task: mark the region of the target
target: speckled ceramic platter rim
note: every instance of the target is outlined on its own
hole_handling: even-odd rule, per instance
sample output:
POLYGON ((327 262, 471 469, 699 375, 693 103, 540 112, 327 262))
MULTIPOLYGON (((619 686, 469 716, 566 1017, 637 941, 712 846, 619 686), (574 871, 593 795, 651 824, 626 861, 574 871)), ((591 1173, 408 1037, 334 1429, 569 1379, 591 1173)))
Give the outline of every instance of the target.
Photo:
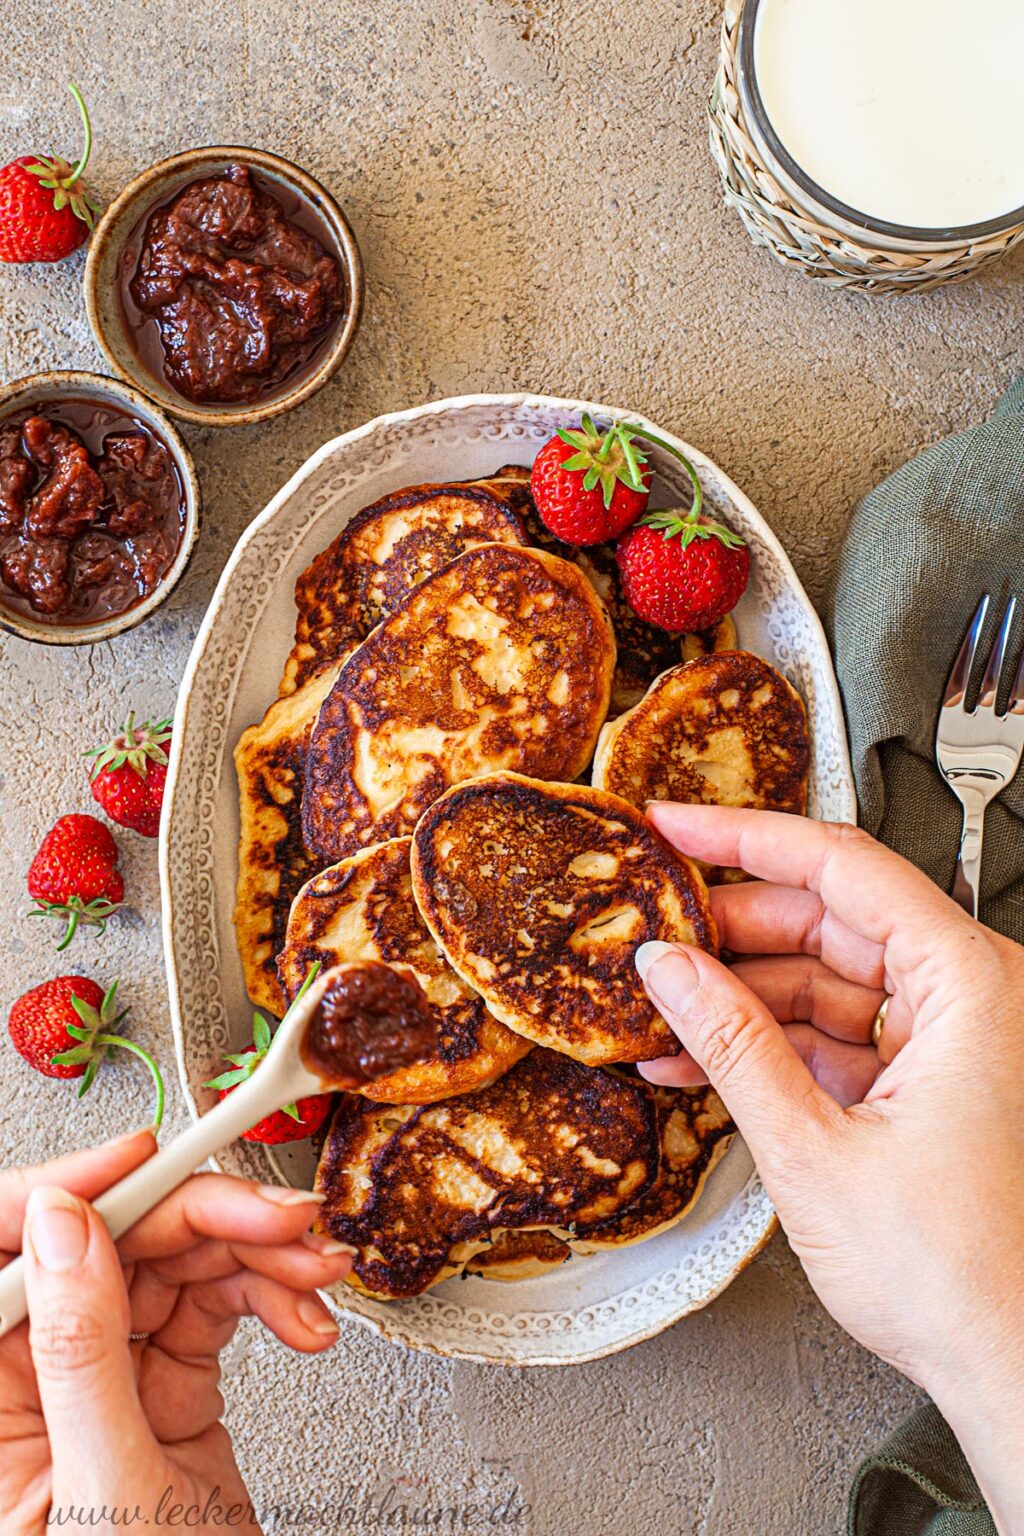
MULTIPOLYGON (((183 1090, 194 1116, 213 1099, 201 1084, 250 1023, 230 923, 235 875, 236 790, 231 753, 238 732, 271 702, 289 644, 293 578, 357 509, 390 489, 422 480, 476 476, 507 462, 528 463, 554 426, 589 410, 599 419, 646 419, 634 412, 538 395, 463 396, 384 416, 326 443, 289 481, 243 534, 226 566, 196 639, 181 687, 160 840, 164 943, 176 1050, 183 1090)), ((651 1337, 717 1296, 766 1244, 775 1228, 774 1213, 744 1144, 737 1137, 688 1221, 646 1244, 597 1257, 573 1260, 557 1272, 513 1285, 479 1279, 451 1280, 413 1301, 382 1305, 340 1286, 329 1296, 338 1313, 398 1342, 444 1356, 504 1365, 561 1365, 598 1359, 651 1337)), ((784 670, 807 699, 814 741, 810 812, 835 820, 854 820, 855 800, 839 695, 822 627, 778 541, 742 492, 709 459, 654 423, 646 423, 692 458, 708 498, 747 538, 752 552, 752 582, 737 614, 740 639, 784 670)), ((220 1155, 219 1167, 247 1177, 303 1180, 301 1164, 278 1163, 263 1149, 240 1141, 220 1155)), ((655 450, 655 504, 684 491, 684 476, 672 457, 655 450)))

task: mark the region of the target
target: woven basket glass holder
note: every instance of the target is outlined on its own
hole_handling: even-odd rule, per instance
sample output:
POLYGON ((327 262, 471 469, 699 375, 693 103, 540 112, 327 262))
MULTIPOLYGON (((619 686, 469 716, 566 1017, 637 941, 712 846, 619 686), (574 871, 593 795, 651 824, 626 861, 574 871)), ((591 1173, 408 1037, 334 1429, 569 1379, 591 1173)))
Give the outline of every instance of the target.
POLYGON ((987 223, 946 230, 917 230, 874 220, 839 202, 814 183, 789 156, 772 129, 760 98, 753 68, 753 38, 759 0, 725 0, 720 61, 709 104, 710 145, 723 182, 726 203, 735 209, 754 242, 768 249, 779 263, 803 272, 831 286, 882 294, 920 292, 966 279, 998 259, 1024 239, 1024 208, 987 223))

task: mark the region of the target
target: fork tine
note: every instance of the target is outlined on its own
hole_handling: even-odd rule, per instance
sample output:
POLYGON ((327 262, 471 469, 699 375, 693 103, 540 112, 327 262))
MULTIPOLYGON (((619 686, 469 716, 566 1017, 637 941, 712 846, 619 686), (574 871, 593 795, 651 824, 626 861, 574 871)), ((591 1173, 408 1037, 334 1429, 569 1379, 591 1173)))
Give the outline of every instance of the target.
POLYGON ((983 594, 973 617, 966 636, 951 669, 943 699, 943 708, 963 704, 980 637, 987 614, 990 600, 988 594, 983 594))
POLYGON ((1011 597, 1008 603, 987 664, 979 695, 977 708, 982 709, 993 709, 996 703, 1002 669, 1004 664, 1016 607, 1016 597, 1011 597))

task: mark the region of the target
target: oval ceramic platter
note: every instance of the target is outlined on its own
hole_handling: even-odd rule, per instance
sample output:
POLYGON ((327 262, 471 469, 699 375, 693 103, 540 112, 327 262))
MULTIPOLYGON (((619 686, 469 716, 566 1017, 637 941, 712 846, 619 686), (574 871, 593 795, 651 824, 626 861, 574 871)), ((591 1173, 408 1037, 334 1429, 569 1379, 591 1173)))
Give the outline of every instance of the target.
MULTIPOLYGON (((508 461, 527 465, 555 429, 589 410, 599 422, 644 417, 600 405, 520 394, 460 397, 381 417, 326 444, 305 464, 247 529, 230 557, 196 640, 180 694, 160 845, 165 949, 176 1046, 184 1092, 194 1115, 209 1109, 214 1095, 201 1084, 218 1070, 223 1053, 249 1042, 251 1019, 232 927, 238 820, 232 750, 240 732, 270 705, 293 637, 295 578, 356 511, 384 494, 410 483, 480 478, 508 461)), ((719 1294, 771 1237, 775 1215, 743 1142, 736 1137, 689 1219, 645 1244, 606 1255, 575 1258, 550 1274, 512 1284, 473 1278, 449 1280, 418 1299, 384 1305, 339 1286, 331 1298, 339 1312, 409 1346, 475 1361, 519 1365, 569 1364, 602 1357, 654 1335, 719 1294)), ((807 702, 813 736, 810 814, 833 820, 854 820, 855 800, 839 696, 822 627, 777 539, 744 495, 711 461, 653 423, 644 422, 687 454, 698 469, 708 502, 749 541, 752 557, 751 584, 736 614, 741 643, 784 671, 807 702)), ((220 1167, 241 1176, 311 1185, 313 1156, 305 1146, 280 1159, 258 1146, 239 1141, 220 1156, 220 1167)), ((653 506, 679 504, 688 486, 681 465, 656 448, 653 506)))

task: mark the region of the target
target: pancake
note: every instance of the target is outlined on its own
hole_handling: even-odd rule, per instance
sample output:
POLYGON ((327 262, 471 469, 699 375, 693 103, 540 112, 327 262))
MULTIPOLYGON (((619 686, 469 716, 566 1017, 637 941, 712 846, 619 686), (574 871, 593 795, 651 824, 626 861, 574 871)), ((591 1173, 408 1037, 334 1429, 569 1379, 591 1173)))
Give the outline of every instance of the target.
POLYGON ((639 944, 655 938, 692 943, 716 953, 717 939, 705 885, 693 864, 674 852, 635 808, 620 798, 586 786, 542 782, 513 774, 497 774, 453 787, 425 813, 414 834, 412 857, 413 890, 422 915, 454 969, 483 996, 492 1014, 519 1034, 590 1064, 639 1061, 679 1052, 679 1041, 646 996, 632 961, 639 944))
POLYGON ((421 918, 413 898, 409 860, 411 839, 403 838, 372 846, 318 874, 301 888, 293 903, 278 967, 282 990, 289 1001, 296 995, 311 965, 318 960, 325 970, 339 963, 366 960, 403 963, 415 974, 435 1014, 438 1032, 437 1052, 424 1062, 412 1064, 370 1084, 363 1092, 379 1102, 420 1105, 477 1089, 497 1079, 528 1052, 530 1044, 490 1016, 482 999, 450 968, 421 918))
POLYGON ((718 623, 708 630, 690 633, 682 636, 680 647, 681 661, 687 662, 714 652, 737 650, 738 646, 737 629, 731 613, 725 615, 718 623))
POLYGON ((654 1099, 646 1083, 586 1068, 556 1053, 535 1050, 495 1084, 471 1094, 421 1108, 385 1106, 343 1094, 321 1153, 315 1189, 326 1197, 317 1213, 314 1231, 357 1247, 350 1284, 380 1300, 414 1296, 459 1270, 501 1230, 544 1228, 565 1229, 575 1222, 607 1219, 641 1194, 657 1177, 659 1150, 654 1099))
POLYGON ((537 1277, 560 1267, 572 1257, 572 1250, 567 1243, 548 1230, 505 1230, 496 1232, 491 1243, 473 1255, 465 1266, 465 1273, 487 1279, 510 1282, 537 1277))
POLYGON ((235 927, 248 995, 255 1004, 279 1015, 286 1007, 274 961, 283 941, 292 899, 302 885, 321 865, 309 856, 302 838, 301 799, 307 742, 321 704, 341 670, 340 662, 313 677, 297 692, 272 704, 259 724, 246 728, 233 753, 239 786, 240 827, 235 927))
POLYGON ((656 1105, 661 1151, 659 1174, 650 1188, 615 1217, 596 1223, 576 1223, 570 1239, 573 1252, 587 1254, 644 1241, 678 1224, 694 1208, 714 1167, 726 1152, 736 1129, 717 1093, 710 1087, 675 1090, 656 1086, 652 1088, 656 1105))
POLYGON ((524 546, 528 540, 520 512, 528 493, 529 471, 509 466, 486 480, 416 485, 395 491, 357 513, 296 581, 295 598, 298 611, 294 644, 280 689, 282 695, 295 691, 321 666, 353 648, 404 601, 418 583, 470 548, 490 541, 524 546))
POLYGON ((550 779, 574 778, 588 763, 607 710, 616 647, 606 611, 577 567, 541 551, 492 544, 470 551, 419 585, 400 610, 383 622, 347 661, 321 708, 307 754, 302 826, 306 844, 325 863, 338 862, 361 846, 410 833, 424 810, 450 785, 488 771, 512 767, 550 779))

